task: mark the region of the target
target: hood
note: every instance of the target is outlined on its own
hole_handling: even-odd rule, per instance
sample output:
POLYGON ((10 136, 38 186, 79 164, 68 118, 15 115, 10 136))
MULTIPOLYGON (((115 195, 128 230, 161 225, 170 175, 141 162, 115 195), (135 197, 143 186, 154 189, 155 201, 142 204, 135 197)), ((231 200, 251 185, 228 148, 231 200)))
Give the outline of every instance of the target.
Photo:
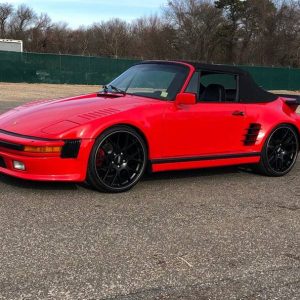
POLYGON ((40 137, 45 136, 45 133, 54 134, 52 127, 60 128, 62 133, 65 129, 70 129, 103 117, 125 111, 144 104, 150 100, 140 97, 128 95, 124 96, 106 95, 108 96, 97 96, 97 94, 92 94, 71 98, 52 100, 45 100, 28 103, 11 110, 0 116, 0 129, 11 132, 24 135, 40 137))

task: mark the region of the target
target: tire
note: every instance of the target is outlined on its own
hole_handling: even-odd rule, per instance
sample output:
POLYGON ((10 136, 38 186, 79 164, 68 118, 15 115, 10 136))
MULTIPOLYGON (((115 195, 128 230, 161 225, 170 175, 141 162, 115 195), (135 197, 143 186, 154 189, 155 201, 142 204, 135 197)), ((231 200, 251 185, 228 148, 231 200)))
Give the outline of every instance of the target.
POLYGON ((113 127, 105 131, 97 138, 90 154, 87 175, 87 181, 96 189, 100 191, 114 193, 124 192, 129 190, 138 182, 145 172, 148 158, 146 143, 139 133, 130 127, 121 125, 113 127))
POLYGON ((278 177, 283 176, 290 172, 293 168, 297 160, 299 149, 299 139, 298 134, 294 128, 290 125, 286 124, 282 124, 275 128, 271 133, 267 139, 264 145, 260 162, 257 167, 257 171, 262 174, 273 177, 278 177))

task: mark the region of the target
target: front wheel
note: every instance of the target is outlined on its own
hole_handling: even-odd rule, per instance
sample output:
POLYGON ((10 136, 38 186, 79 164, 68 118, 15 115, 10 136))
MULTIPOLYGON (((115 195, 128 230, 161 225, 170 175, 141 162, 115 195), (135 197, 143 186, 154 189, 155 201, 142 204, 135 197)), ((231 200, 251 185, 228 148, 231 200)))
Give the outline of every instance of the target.
POLYGON ((260 163, 257 169, 262 173, 268 176, 278 177, 286 174, 291 171, 295 164, 296 163, 299 150, 299 141, 298 134, 292 126, 288 125, 280 125, 272 131, 270 135, 266 141, 263 149, 260 163))
POLYGON ((147 148, 144 139, 132 128, 125 126, 116 126, 105 131, 96 141, 90 155, 87 176, 88 182, 95 188, 101 191, 112 192, 123 192, 128 190, 136 184, 142 176, 145 170, 147 162, 147 148))

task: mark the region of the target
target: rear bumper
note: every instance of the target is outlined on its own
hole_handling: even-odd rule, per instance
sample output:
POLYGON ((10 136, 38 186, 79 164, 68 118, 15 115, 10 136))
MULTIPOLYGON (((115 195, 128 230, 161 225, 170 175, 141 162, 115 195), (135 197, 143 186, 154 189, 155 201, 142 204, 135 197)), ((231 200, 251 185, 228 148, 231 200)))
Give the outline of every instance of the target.
MULTIPOLYGON (((27 180, 48 181, 72 181, 81 182, 85 180, 89 156, 94 140, 90 139, 82 139, 78 154, 76 158, 63 158, 57 155, 37 155, 15 150, 7 149, 0 147, 0 172, 11 176, 27 180), (18 161, 24 163, 25 167, 24 171, 15 169, 13 165, 13 161, 18 161)), ((50 142, 45 140, 45 144, 40 139, 37 144, 42 145, 46 145, 50 142)), ((19 138, 18 140, 15 142, 19 142, 19 138)))

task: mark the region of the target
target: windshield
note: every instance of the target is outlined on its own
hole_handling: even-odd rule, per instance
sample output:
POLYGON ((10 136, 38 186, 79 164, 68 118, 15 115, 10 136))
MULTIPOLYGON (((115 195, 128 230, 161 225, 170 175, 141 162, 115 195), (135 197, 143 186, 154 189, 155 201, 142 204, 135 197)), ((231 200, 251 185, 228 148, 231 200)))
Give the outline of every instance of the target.
POLYGON ((109 84, 107 86, 112 86, 125 93, 135 95, 163 100, 174 100, 183 85, 190 69, 183 65, 159 64, 152 64, 142 64, 134 66, 125 72, 109 84))

